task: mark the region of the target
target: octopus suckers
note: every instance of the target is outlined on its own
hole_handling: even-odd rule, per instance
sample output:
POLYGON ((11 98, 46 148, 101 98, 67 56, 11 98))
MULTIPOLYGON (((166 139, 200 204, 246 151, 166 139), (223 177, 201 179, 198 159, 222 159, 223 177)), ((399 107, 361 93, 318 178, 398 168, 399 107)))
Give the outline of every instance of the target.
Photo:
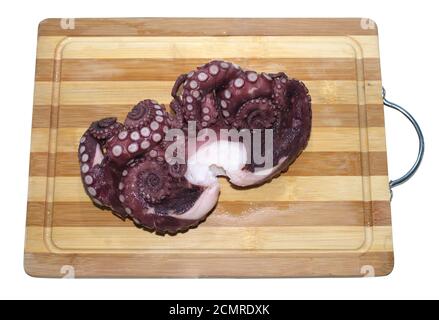
POLYGON ((217 65, 214 64, 210 66, 209 69, 209 73, 212 75, 217 75, 219 73, 219 69, 217 65))
POLYGON ((80 154, 82 154, 85 150, 86 149, 85 146, 82 145, 79 150, 80 154))
POLYGON ((125 138, 128 136, 128 132, 126 131, 122 131, 118 134, 118 138, 121 140, 127 139, 125 138))
POLYGON ((157 156, 158 154, 156 150, 151 150, 149 154, 152 158, 158 157, 157 156))
POLYGON ((81 172, 83 173, 87 173, 89 171, 89 167, 88 164, 83 164, 81 168, 81 172))
POLYGON ((200 72, 197 77, 199 81, 202 81, 203 82, 207 80, 208 79, 208 75, 206 73, 202 72, 200 72))
POLYGON ((131 140, 136 141, 140 139, 140 135, 137 131, 133 131, 130 136, 131 140))
POLYGON ((145 140, 146 141, 142 141, 140 146, 141 148, 141 149, 145 150, 145 149, 149 148, 150 144, 150 142, 145 140))
POLYGON ((150 126, 153 131, 157 130, 159 127, 160 126, 158 122, 154 121, 152 122, 151 122, 150 126))
POLYGON ((89 155, 87 154, 83 154, 81 158, 82 163, 83 162, 87 162, 89 158, 89 155))
POLYGON ((119 157, 122 153, 123 149, 122 146, 118 145, 115 145, 112 150, 112 152, 115 157, 119 157))
POLYGON ((128 150, 130 153, 134 153, 138 151, 139 148, 137 143, 133 143, 128 146, 128 150))
POLYGON ((148 137, 150 134, 150 129, 146 127, 144 127, 140 130, 140 134, 144 137, 148 137))
POLYGON ((159 142, 162 138, 162 136, 160 134, 156 133, 155 133, 152 138, 154 142, 159 142))
POLYGON ((93 183, 93 179, 90 175, 86 175, 84 178, 85 183, 88 185, 92 184, 93 183))
POLYGON ((190 88, 195 89, 199 86, 198 85, 197 81, 193 80, 189 83, 190 88))
POLYGON ((235 78, 234 85, 237 88, 241 88, 244 84, 244 80, 241 78, 237 78, 236 80, 235 78))
POLYGON ((251 72, 247 74, 247 79, 251 82, 257 82, 255 81, 259 78, 258 77, 257 73, 253 72, 251 72))
POLYGON ((90 195, 94 197, 94 195, 95 197, 97 193, 96 191, 93 187, 88 187, 87 190, 90 195))

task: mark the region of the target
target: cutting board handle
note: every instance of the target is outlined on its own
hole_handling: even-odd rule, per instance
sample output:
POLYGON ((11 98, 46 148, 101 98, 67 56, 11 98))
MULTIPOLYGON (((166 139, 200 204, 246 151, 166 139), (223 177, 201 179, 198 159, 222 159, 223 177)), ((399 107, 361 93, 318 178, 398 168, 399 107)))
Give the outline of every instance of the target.
POLYGON ((394 180, 390 180, 389 184, 391 199, 393 198, 393 188, 398 186, 404 183, 410 179, 414 175, 418 169, 422 161, 424 155, 425 147, 425 143, 423 134, 421 129, 419 125, 412 115, 406 110, 401 106, 386 99, 386 91, 384 87, 382 88, 383 104, 386 106, 398 111, 404 115, 411 123, 415 129, 418 136, 419 144, 417 159, 413 165, 409 170, 409 171, 399 178, 394 180))

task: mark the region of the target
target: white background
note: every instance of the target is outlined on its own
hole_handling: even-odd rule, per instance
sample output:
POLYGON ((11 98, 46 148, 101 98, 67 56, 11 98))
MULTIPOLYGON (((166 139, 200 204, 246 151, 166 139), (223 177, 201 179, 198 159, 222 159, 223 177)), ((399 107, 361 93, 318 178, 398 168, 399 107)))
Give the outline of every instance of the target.
MULTIPOLYGON (((0 195, 1 199, 0 244, 0 298, 135 298, 153 299, 244 298, 250 299, 335 298, 438 298, 439 272, 438 246, 439 241, 438 178, 439 153, 437 145, 439 140, 438 67, 437 6, 435 1, 310 1, 216 1, 210 4, 206 1, 139 1, 39 1, 1 1, 1 39, 0 59, 1 171, 0 195), (30 278, 23 271, 23 255, 31 123, 37 27, 40 20, 50 17, 129 17, 133 16, 262 17, 368 17, 376 21, 379 28, 383 82, 388 92, 388 98, 400 103, 412 112, 422 126, 426 140, 426 155, 420 171, 410 182, 396 189, 392 209, 396 266, 392 274, 386 278, 348 279, 272 279, 252 280, 221 279, 143 280, 55 280, 30 278)), ((417 141, 413 130, 401 115, 386 109, 386 127, 390 175, 395 178, 409 168, 417 153, 417 141)))

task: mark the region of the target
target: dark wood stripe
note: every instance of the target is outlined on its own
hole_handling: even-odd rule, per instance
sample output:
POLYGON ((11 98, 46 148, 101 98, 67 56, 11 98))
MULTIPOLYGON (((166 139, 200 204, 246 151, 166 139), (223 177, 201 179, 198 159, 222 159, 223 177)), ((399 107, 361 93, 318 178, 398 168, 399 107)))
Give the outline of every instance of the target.
POLYGON ((314 277, 330 276, 331 277, 362 276, 362 266, 373 266, 375 276, 385 276, 392 272, 394 263, 394 257, 393 252, 341 253, 328 252, 327 254, 295 254, 287 253, 274 255, 269 253, 241 252, 237 255, 229 254, 207 254, 199 253, 188 254, 183 251, 179 254, 169 254, 161 253, 139 254, 130 253, 122 254, 93 254, 89 253, 69 254, 25 253, 24 261, 26 274, 36 277, 52 277, 59 278, 65 275, 60 273, 62 266, 70 266, 74 267, 76 277, 216 277, 314 277))
MULTIPOLYGON (((251 203, 242 201, 220 201, 214 211, 203 224, 203 227, 233 226, 238 227, 290 226, 361 226, 365 225, 386 226, 391 225, 389 214, 390 206, 388 201, 363 202, 359 201, 319 202, 304 202, 280 203, 259 202, 255 205, 251 203), (373 216, 369 222, 369 214, 373 216)), ((102 210, 96 207, 91 203, 80 203, 56 202, 50 208, 52 215, 52 227, 124 227, 131 226, 131 221, 123 221, 114 215, 108 210, 102 210)), ((41 202, 29 202, 28 207, 28 213, 27 226, 44 226, 45 203, 41 202)))
POLYGON ((52 81, 54 77, 54 72, 55 60, 51 59, 38 59, 37 58, 36 63, 35 81, 52 81))
POLYGON ((34 105, 32 117, 32 127, 35 128, 46 128, 53 127, 57 127, 53 125, 51 127, 51 106, 49 105, 34 105))
POLYGON ((364 79, 367 80, 381 80, 381 75, 380 60, 378 59, 374 59, 370 58, 372 59, 362 59, 363 63, 364 73, 364 79))
POLYGON ((46 202, 29 202, 28 200, 27 207, 27 216, 26 225, 29 226, 44 226, 45 222, 46 208, 46 202))
MULTIPOLYGON (((47 176, 51 177, 54 175, 48 170, 49 158, 49 153, 45 152, 33 152, 30 157, 29 176, 47 176)), ((53 162, 57 159, 62 162, 60 153, 55 154, 50 154, 50 161, 53 162)), ((68 157, 73 159, 73 154, 68 157)), ((68 162, 73 162, 70 158, 68 162)), ((72 169, 71 165, 68 166, 72 169)))
POLYGON ((387 152, 369 152, 368 155, 368 161, 369 159, 368 166, 369 174, 372 175, 384 175, 384 176, 388 175, 387 154, 387 152))
MULTIPOLYGON (((304 152, 296 161, 284 175, 297 176, 359 176, 363 175, 361 163, 361 153, 353 152, 304 152)), ((56 176, 78 176, 79 168, 77 154, 68 152, 64 153, 61 152, 56 154, 56 159, 54 154, 50 154, 50 159, 55 165, 55 172, 56 176)), ((41 152, 33 152, 30 158, 30 176, 53 176, 53 173, 48 172, 49 154, 41 152)), ((369 157, 370 171, 370 175, 387 175, 386 152, 371 152, 364 155, 369 157)))
MULTIPOLYGON (((189 72, 190 70, 207 62, 206 59, 70 59, 63 59, 61 65, 61 81, 174 81, 180 74, 189 72)), ((230 58, 229 60, 246 68, 259 71, 274 72, 281 70, 287 73, 292 77, 303 80, 357 80, 357 74, 356 59, 327 58, 321 59, 315 58, 279 59, 254 59, 230 58)), ((37 59, 36 76, 36 81, 52 81, 54 60, 47 59, 37 59)), ((380 80, 379 59, 364 59, 365 80, 380 80)))
POLYGON ((356 18, 346 19, 289 19, 273 18, 269 19, 219 18, 149 18, 127 19, 75 19, 75 29, 62 29, 61 19, 47 19, 42 21, 39 26, 39 36, 58 36, 62 35, 71 36, 235 36, 249 36, 253 35, 270 36, 326 36, 349 35, 377 35, 377 29, 370 29, 362 27, 361 20, 356 18))
MULTIPOLYGON (((52 118, 52 127, 69 128, 87 128, 91 122, 104 117, 115 116, 122 121, 128 112, 132 107, 132 105, 62 105, 53 111, 59 111, 59 116, 55 115, 50 117, 51 108, 47 105, 34 105, 33 124, 33 128, 48 128, 52 118)), ((358 127, 361 125, 365 126, 366 122, 360 124, 359 117, 359 110, 357 105, 327 105, 313 104, 313 127, 358 127)), ((367 127, 384 127, 384 114, 382 105, 377 104, 375 105, 367 105, 367 127)))

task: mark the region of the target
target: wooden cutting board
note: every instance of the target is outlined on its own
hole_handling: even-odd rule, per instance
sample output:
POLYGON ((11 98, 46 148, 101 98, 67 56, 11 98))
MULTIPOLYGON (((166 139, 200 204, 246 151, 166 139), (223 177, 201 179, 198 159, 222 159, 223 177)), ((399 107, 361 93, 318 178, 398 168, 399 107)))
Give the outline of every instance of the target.
POLYGON ((43 277, 262 277, 359 276, 388 275, 393 267, 393 254, 379 55, 377 31, 372 21, 357 19, 78 19, 74 20, 48 19, 39 25, 25 252, 25 270, 29 275, 43 277), (259 72, 285 71, 289 76, 304 80, 313 99, 313 129, 308 147, 286 174, 261 187, 237 192, 224 180, 218 206, 208 219, 197 228, 175 236, 160 236, 135 228, 130 221, 123 221, 93 205, 86 195, 81 184, 76 154, 78 140, 91 121, 113 115, 124 118, 130 107, 142 99, 150 98, 169 104, 171 87, 177 76, 212 59, 226 59, 259 72))

